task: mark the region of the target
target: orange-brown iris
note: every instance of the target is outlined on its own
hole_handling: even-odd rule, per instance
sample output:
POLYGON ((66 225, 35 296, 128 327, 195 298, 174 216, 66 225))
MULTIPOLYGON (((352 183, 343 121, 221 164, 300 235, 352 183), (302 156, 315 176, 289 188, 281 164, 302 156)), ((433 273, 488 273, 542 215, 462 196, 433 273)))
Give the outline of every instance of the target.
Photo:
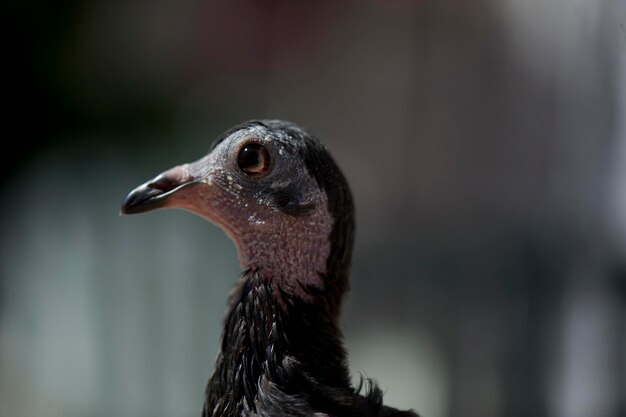
POLYGON ((251 176, 257 176, 266 173, 270 167, 270 156, 268 151, 264 146, 254 143, 246 145, 240 150, 237 161, 240 169, 245 173, 251 176))

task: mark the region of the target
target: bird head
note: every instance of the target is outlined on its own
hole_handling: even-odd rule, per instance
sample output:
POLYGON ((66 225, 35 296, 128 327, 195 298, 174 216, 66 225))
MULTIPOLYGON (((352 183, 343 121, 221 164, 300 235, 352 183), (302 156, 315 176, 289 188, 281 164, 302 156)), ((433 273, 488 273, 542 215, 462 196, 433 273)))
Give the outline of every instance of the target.
MULTIPOLYGON (((135 214, 162 208, 180 208, 194 213, 221 227, 236 245, 241 265, 245 270, 258 272, 264 279, 270 280, 284 292, 306 299, 311 298, 311 291, 331 292, 338 297, 346 290, 352 249, 354 223, 352 198, 344 177, 327 151, 312 135, 294 124, 276 120, 264 120, 244 123, 229 130, 217 139, 206 156, 194 162, 177 166, 164 172, 136 188, 126 198, 121 209, 121 214, 135 214)), ((338 304, 339 298, 333 297, 332 303, 338 304)))

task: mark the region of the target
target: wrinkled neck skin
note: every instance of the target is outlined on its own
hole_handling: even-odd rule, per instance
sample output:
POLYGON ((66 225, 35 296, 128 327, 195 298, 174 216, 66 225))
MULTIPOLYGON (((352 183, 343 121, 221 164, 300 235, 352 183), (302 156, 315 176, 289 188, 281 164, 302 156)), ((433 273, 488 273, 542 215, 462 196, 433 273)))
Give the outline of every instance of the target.
POLYGON ((330 236, 332 225, 332 220, 323 204, 310 213, 301 217, 281 215, 274 218, 259 218, 251 215, 243 232, 236 231, 237 235, 236 241, 241 265, 244 270, 257 271, 273 283, 277 295, 284 292, 310 302, 314 301, 307 290, 311 288, 324 290, 325 284, 323 276, 327 273, 327 260, 331 249, 330 236))
MULTIPOLYGON (((223 229, 236 246, 241 266, 246 271, 258 271, 280 291, 312 301, 306 290, 308 288, 325 289, 325 281, 322 275, 328 274, 327 265, 331 250, 331 235, 335 221, 329 210, 327 197, 320 192, 312 179, 306 178, 298 180, 302 188, 310 192, 298 196, 299 205, 280 207, 276 200, 276 194, 262 189, 251 195, 243 193, 241 188, 229 174, 216 171, 207 177, 213 187, 200 187, 194 188, 179 196, 178 206, 196 213, 223 229)), ((279 189, 285 185, 278 182, 272 184, 272 188, 279 189)))
POLYGON ((310 207, 306 211, 289 214, 274 208, 271 196, 261 195, 251 198, 239 197, 234 190, 225 185, 221 187, 234 195, 228 198, 216 198, 201 195, 197 198, 206 201, 211 200, 215 208, 207 212, 205 217, 222 228, 235 244, 242 269, 246 271, 257 271, 273 284, 277 296, 284 292, 308 301, 314 302, 307 289, 333 290, 325 287, 324 275, 328 273, 327 264, 331 251, 331 232, 334 224, 333 217, 329 212, 326 197, 318 195, 310 198, 310 207), (220 212, 221 216, 214 216, 212 212, 220 212))

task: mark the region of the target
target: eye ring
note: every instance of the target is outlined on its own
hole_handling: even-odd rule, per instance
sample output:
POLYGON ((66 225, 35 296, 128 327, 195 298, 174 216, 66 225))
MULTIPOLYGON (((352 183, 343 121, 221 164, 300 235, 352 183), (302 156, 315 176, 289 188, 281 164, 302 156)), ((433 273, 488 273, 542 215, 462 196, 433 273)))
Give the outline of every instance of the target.
POLYGON ((266 174, 270 169, 271 163, 270 154, 267 148, 259 143, 252 142, 243 145, 240 149, 237 156, 237 164, 240 170, 248 176, 255 177, 266 174))

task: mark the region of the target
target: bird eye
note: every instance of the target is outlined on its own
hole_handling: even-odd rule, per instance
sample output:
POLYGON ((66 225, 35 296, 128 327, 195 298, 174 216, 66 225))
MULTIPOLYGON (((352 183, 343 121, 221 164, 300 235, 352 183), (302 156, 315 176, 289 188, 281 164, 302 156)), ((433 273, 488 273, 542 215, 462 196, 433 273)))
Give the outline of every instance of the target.
POLYGON ((263 145, 252 143, 246 145, 240 150, 237 161, 240 169, 245 173, 251 176, 254 176, 266 173, 269 169, 270 165, 270 158, 268 150, 263 145))

